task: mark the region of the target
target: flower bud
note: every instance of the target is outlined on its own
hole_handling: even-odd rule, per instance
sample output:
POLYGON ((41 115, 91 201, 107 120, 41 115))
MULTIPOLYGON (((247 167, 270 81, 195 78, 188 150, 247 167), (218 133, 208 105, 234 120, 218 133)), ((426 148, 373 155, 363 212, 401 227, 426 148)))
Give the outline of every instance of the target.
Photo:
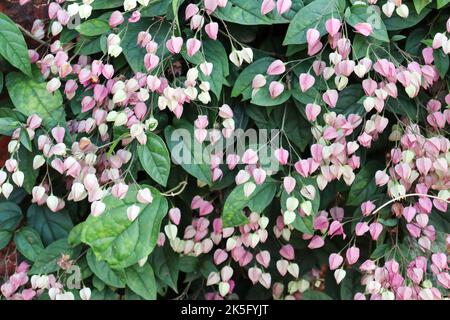
POLYGON ((127 216, 130 221, 134 221, 138 216, 141 210, 139 206, 135 205, 131 205, 131 206, 127 208, 127 216))
POLYGON ((57 78, 52 78, 47 84, 47 91, 51 93, 52 93, 59 89, 61 85, 61 83, 59 79, 57 78))
POLYGON ((52 194, 47 198, 46 203, 47 205, 51 211, 56 212, 58 208, 59 200, 57 197, 52 194))
POLYGON ((20 146, 19 142, 16 140, 11 140, 8 144, 8 152, 11 154, 17 151, 18 151, 18 150, 20 146))
POLYGON ((124 8, 125 11, 129 11, 135 9, 137 5, 137 1, 135 0, 125 0, 123 4, 124 8))
POLYGON ((91 289, 87 287, 85 287, 79 291, 80 298, 83 300, 90 300, 91 296, 91 289))
POLYGON ((289 225, 292 224, 295 220, 296 216, 295 212, 291 211, 285 211, 283 215, 283 221, 285 225, 289 225))
POLYGON ((12 184, 8 182, 6 182, 1 186, 1 190, 5 198, 8 199, 14 188, 12 184))
POLYGON ((172 241, 174 240, 177 234, 178 229, 175 225, 171 224, 164 226, 164 230, 166 234, 168 239, 172 241))
POLYGON ((406 4, 402 4, 396 9, 396 13, 401 17, 403 18, 407 18, 409 15, 409 9, 406 4))
POLYGON ((93 201, 91 205, 91 215, 95 217, 97 217, 101 215, 104 211, 106 207, 105 203, 104 203, 100 201, 93 201))
POLYGON ((22 187, 24 180, 24 173, 21 171, 18 170, 12 174, 12 179, 14 182, 18 187, 22 187))
POLYGON ((219 285, 219 293, 222 297, 226 296, 229 292, 230 290, 230 286, 228 282, 220 282, 219 285))
POLYGON ((151 192, 149 188, 146 188, 139 190, 137 194, 137 199, 140 203, 144 204, 148 204, 152 202, 153 200, 153 198, 151 192))
POLYGON ((242 58, 235 49, 233 49, 229 56, 230 61, 237 67, 239 67, 241 66, 243 62, 242 58))
POLYGON ((297 208, 299 204, 299 202, 297 198, 293 197, 288 197, 286 201, 286 207, 288 211, 295 211, 297 208))
POLYGON ((389 1, 388 1, 382 6, 382 10, 383 12, 387 17, 391 17, 395 9, 395 4, 393 2, 389 1))
POLYGON ((340 284, 345 277, 346 275, 346 271, 343 269, 337 269, 336 271, 335 269, 334 276, 337 284, 340 284))
POLYGON ((243 190, 244 188, 244 196, 248 198, 253 193, 256 188, 256 184, 252 182, 246 182, 244 185, 243 190))
POLYGON ((124 18, 122 13, 120 11, 116 10, 111 15, 109 19, 109 26, 112 28, 114 28, 118 26, 124 22, 124 18))
POLYGON ((114 126, 118 127, 121 126, 125 125, 128 121, 128 117, 126 113, 124 112, 119 112, 116 117, 114 121, 114 126))

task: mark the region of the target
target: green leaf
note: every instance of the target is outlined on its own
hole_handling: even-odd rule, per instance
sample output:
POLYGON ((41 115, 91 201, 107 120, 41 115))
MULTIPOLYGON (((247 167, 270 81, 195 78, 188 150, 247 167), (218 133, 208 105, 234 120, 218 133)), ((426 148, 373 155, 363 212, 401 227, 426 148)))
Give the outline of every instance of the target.
POLYGON ((107 285, 99 278, 94 274, 93 278, 92 279, 92 284, 95 289, 100 290, 104 290, 107 285))
POLYGON ((2 92, 4 83, 4 77, 2 72, 0 70, 0 93, 2 92))
POLYGON ((396 14, 394 14, 389 18, 384 18, 383 20, 387 30, 390 31, 407 29, 417 24, 425 18, 431 11, 432 9, 424 8, 419 15, 414 11, 410 10, 408 18, 402 18, 396 14))
POLYGON ((261 10, 262 0, 228 0, 227 6, 223 8, 218 8, 218 10, 214 11, 213 15, 223 20, 242 25, 268 25, 284 23, 289 23, 290 18, 303 6, 303 2, 298 0, 294 1, 289 11, 281 16, 274 10, 266 15, 261 15, 261 10))
POLYGON ((181 255, 180 257, 179 255, 179 270, 185 273, 194 273, 199 271, 199 261, 198 257, 181 255))
POLYGON ((167 245, 163 247, 157 247, 151 255, 151 265, 157 278, 177 292, 177 286, 179 271, 179 255, 173 251, 171 247, 167 245))
POLYGON ((289 138, 291 143, 296 146, 303 152, 312 140, 311 127, 310 123, 305 119, 304 111, 304 107, 299 108, 297 104, 295 109, 290 105, 285 105, 283 110, 280 108, 274 108, 271 114, 271 118, 276 124, 275 128, 278 129, 282 127, 284 122, 284 132, 289 138))
POLYGON ((27 212, 27 217, 28 225, 32 227, 37 230, 40 235, 42 239, 44 244, 48 245, 56 240, 67 237, 70 231, 73 227, 73 224, 67 211, 68 210, 62 210, 58 212, 53 212, 46 206, 39 206, 33 203, 29 208, 27 212))
POLYGON ((97 19, 91 19, 86 21, 79 25, 75 28, 79 33, 85 36, 98 36, 109 31, 110 29, 108 21, 105 20, 100 18, 95 18, 97 19))
POLYGON ((429 217, 430 219, 430 224, 434 226, 436 230, 440 232, 445 234, 450 233, 450 218, 448 214, 440 212, 440 211, 433 209, 429 217))
MULTIPOLYGON (((27 194, 26 193, 23 188, 14 188, 11 194, 7 200, 14 203, 19 204, 23 201, 27 194)), ((0 202, 6 201, 5 197, 4 196, 0 196, 0 202)))
POLYGON ((365 95, 360 85, 354 84, 350 84, 343 90, 339 94, 339 98, 335 108, 332 110, 338 114, 342 114, 347 116, 351 114, 358 114, 362 116, 366 113, 363 104, 361 103, 362 99, 365 95))
POLYGON ((271 110, 274 109, 282 109, 280 108, 259 108, 258 106, 250 105, 245 108, 245 112, 255 123, 258 128, 270 128, 271 116, 270 118, 271 110))
POLYGON ((30 138, 30 137, 27 130, 23 129, 21 130, 20 131, 20 135, 19 137, 20 145, 24 147, 29 151, 31 152, 32 150, 32 144, 30 138))
POLYGON ((326 294, 322 292, 313 290, 309 290, 305 292, 304 292, 302 296, 302 299, 305 300, 332 300, 332 298, 326 294))
POLYGON ((123 270, 112 270, 105 261, 97 260, 92 250, 88 249, 86 256, 88 265, 92 272, 101 280, 106 284, 113 287, 120 288, 125 288, 125 276, 123 270))
POLYGON ((378 222, 388 227, 393 227, 397 225, 398 223, 398 219, 393 219, 395 218, 389 219, 378 218, 377 222, 378 222))
POLYGON ((433 51, 434 63, 439 74, 442 80, 443 79, 444 79, 449 69, 450 62, 449 55, 444 53, 442 49, 438 49, 433 51))
POLYGON ((168 13, 170 4, 171 4, 172 0, 153 0, 155 1, 151 1, 149 5, 141 9, 141 16, 144 17, 151 17, 160 16, 165 14, 168 13))
POLYGON ((194 136, 194 128, 187 120, 180 120, 175 122, 173 126, 167 126, 164 131, 165 138, 172 157, 173 162, 180 165, 187 172, 201 181, 210 185, 212 182, 209 155, 203 151, 205 147, 196 140, 194 136))
POLYGON ((242 102, 251 98, 252 90, 252 82, 254 77, 258 74, 265 74, 269 66, 275 59, 271 57, 265 57, 255 61, 243 70, 239 75, 234 84, 231 95, 233 97, 237 97, 242 94, 242 102))
POLYGON ((0 107, 0 118, 8 118, 13 119, 19 122, 24 122, 26 121, 26 117, 24 115, 17 111, 13 109, 13 107, 12 103, 8 103, 4 105, 6 106, 0 107))
POLYGON ((2 56, 12 65, 27 75, 32 76, 30 60, 29 61, 28 50, 25 40, 22 35, 20 31, 14 22, 9 17, 4 14, 0 12, 0 56, 2 56))
POLYGON ((12 237, 12 232, 7 230, 0 230, 0 250, 7 246, 10 241, 12 237))
POLYGON ((43 119, 44 125, 50 127, 61 122, 64 114, 64 109, 61 107, 62 103, 62 96, 58 90, 52 94, 47 91, 46 87, 46 83, 37 82, 29 78, 22 74, 13 72, 8 74, 6 78, 6 85, 8 89, 9 95, 13 103, 17 110, 26 116, 37 114, 43 119))
POLYGON ((78 37, 79 33, 74 29, 63 29, 60 34, 59 39, 62 44, 67 44, 74 40, 74 39, 78 37))
POLYGON ((144 145, 138 145, 137 150, 140 162, 142 166, 152 179, 161 185, 165 187, 169 176, 171 163, 168 150, 164 142, 160 137, 148 131, 147 136, 147 143, 144 145))
MULTIPOLYGON (((140 31, 147 30, 152 36, 154 41, 158 43, 164 43, 170 29, 170 24, 162 19, 158 22, 150 18, 141 18, 137 23, 124 24, 120 27, 123 33, 123 37, 121 34, 121 46, 123 49, 123 53, 133 72, 147 72, 144 65, 144 57, 146 53, 146 50, 137 45, 137 36, 140 31)), ((166 49, 165 45, 160 45, 158 49, 157 54, 162 62, 166 56, 167 57, 169 53, 166 49)))
POLYGON ((286 51, 286 56, 289 57, 290 57, 306 49, 307 49, 307 44, 301 44, 299 45, 288 45, 286 51))
POLYGON ((424 39, 419 42, 422 44, 423 44, 428 47, 432 47, 432 45, 433 39, 424 39))
MULTIPOLYGON (((106 55, 108 51, 107 44, 107 34, 102 34, 100 37, 100 47, 102 52, 106 55)), ((122 58, 124 57, 119 57, 117 61, 121 61, 125 64, 127 63, 122 61, 126 60, 122 58)), ((117 68, 119 66, 116 61, 117 68)))
POLYGON ((91 5, 93 9, 93 10, 106 9, 110 9, 123 6, 123 0, 95 0, 91 5))
POLYGON ((420 14, 423 9, 429 4, 433 1, 431 0, 413 0, 414 4, 417 14, 420 14))
POLYGON ((31 270, 30 269, 30 274, 48 274, 57 271, 59 268, 57 264, 58 259, 60 259, 62 255, 68 255, 72 257, 74 255, 74 251, 69 245, 66 238, 62 238, 52 243, 47 247, 38 255, 36 260, 31 270))
POLYGON ((138 295, 128 288, 125 289, 125 294, 123 298, 125 300, 135 301, 144 300, 141 296, 138 295))
POLYGON ((386 26, 384 25, 383 21, 378 13, 375 8, 379 8, 375 6, 370 6, 363 4, 353 5, 353 6, 346 9, 345 15, 345 19, 347 23, 354 27, 359 23, 366 22, 370 24, 373 28, 373 33, 369 36, 371 37, 384 42, 389 42, 389 37, 386 30, 386 26))
POLYGON ((244 184, 236 186, 226 199, 223 210, 222 217, 224 227, 238 226, 247 223, 247 219, 242 211, 246 207, 247 207, 256 212, 261 213, 272 201, 277 189, 277 183, 271 180, 267 179, 263 184, 257 185, 252 194, 248 198, 244 194, 244 184))
POLYGON ((178 12, 181 5, 184 0, 173 0, 172 3, 172 11, 174 16, 174 20, 179 31, 181 32, 181 29, 179 23, 178 12))
POLYGON ((200 80, 209 82, 211 86, 211 90, 219 99, 223 85, 228 84, 226 78, 229 74, 229 68, 228 57, 224 47, 223 46, 220 41, 208 40, 204 40, 202 43, 202 49, 200 50, 194 55, 192 57, 188 56, 185 50, 182 52, 185 59, 190 62, 197 65, 201 64, 205 61, 209 62, 213 64, 213 70, 210 76, 206 76, 201 72, 199 72, 199 78, 200 80))
POLYGON ((445 6, 450 3, 450 0, 437 0, 437 9, 443 8, 445 6))
POLYGON ((126 283, 129 288, 134 292, 140 296, 147 300, 156 300, 157 293, 156 282, 153 270, 151 266, 147 262, 144 266, 140 267, 137 264, 125 270, 126 279, 126 283))
POLYGON ((41 240, 39 233, 34 229, 30 227, 25 226, 16 233, 14 238, 14 242, 18 251, 26 258, 31 261, 36 261, 39 256, 44 249, 44 246, 41 240))
POLYGON ((71 229, 69 234, 68 237, 68 243, 73 247, 74 247, 82 243, 81 239, 81 235, 83 227, 83 222, 76 225, 71 229))
POLYGON ((377 246, 370 256, 371 259, 378 259, 384 257, 389 250, 390 250, 390 246, 387 244, 380 244, 382 245, 377 245, 377 246))
POLYGON ((395 99, 389 98, 386 104, 386 109, 392 112, 402 116, 406 116, 412 119, 418 119, 420 114, 420 110, 416 104, 412 102, 413 101, 405 96, 400 96, 399 94, 399 97, 395 99))
POLYGON ((315 28, 319 31, 322 37, 326 33, 325 26, 325 21, 332 17, 338 17, 345 7, 345 1, 341 0, 315 0, 299 10, 289 25, 283 44, 285 45, 294 44, 301 44, 306 43, 306 33, 308 29, 315 28))
POLYGON ((75 49, 75 53, 79 55, 91 55, 102 52, 101 45, 101 37, 93 38, 84 36, 80 36, 77 42, 75 49))
POLYGON ((313 223, 313 216, 305 216, 303 217, 299 215, 295 215, 297 216, 292 224, 295 229, 300 231, 301 232, 306 234, 313 235, 314 234, 313 223))
POLYGON ((31 194, 32 189, 35 185, 36 180, 39 174, 39 169, 35 170, 33 168, 33 161, 35 154, 24 147, 22 145, 19 149, 18 154, 19 161, 18 162, 19 169, 24 173, 24 180, 23 187, 27 193, 31 194))
POLYGON ((352 45, 353 47, 353 59, 360 59, 364 57, 368 57, 374 60, 381 59, 385 58, 393 61, 395 60, 400 64, 404 59, 404 58, 399 51, 394 49, 388 42, 383 42, 379 40, 369 37, 365 37, 360 34, 355 34, 352 45))
POLYGON ((361 170, 357 173, 354 181, 351 186, 346 204, 349 206, 359 206, 363 202, 369 200, 376 193, 377 189, 375 182, 375 175, 376 171, 382 169, 383 167, 382 163, 375 161, 369 161, 369 162, 361 166, 361 170))
POLYGON ((353 269, 349 269, 346 271, 346 275, 345 277, 340 285, 340 296, 341 300, 353 300, 354 298, 355 293, 359 291, 360 286, 358 282, 360 280, 357 276, 357 272, 353 269))
POLYGON ((103 290, 92 290, 92 292, 91 299, 89 300, 96 301, 115 300, 119 300, 121 297, 117 292, 110 289, 110 288, 107 287, 103 290))
MULTIPOLYGON (((305 108, 304 106, 299 106, 295 108, 288 104, 287 104, 282 107, 270 108, 262 108, 252 105, 246 107, 245 111, 253 120, 259 129, 266 129, 270 132, 274 129, 279 130, 284 125, 284 131, 289 137, 292 143, 303 151, 311 140, 312 136, 310 129, 310 124, 302 117, 301 110, 305 108)), ((260 167, 268 167, 271 171, 276 168, 271 168, 273 163, 278 163, 272 151, 272 148, 265 145, 259 145, 256 149, 261 148, 260 151, 264 156, 264 164, 260 167)), ((276 133, 271 135, 271 139, 275 138, 276 133)))
POLYGON ((410 32, 406 40, 405 47, 405 51, 415 56, 419 55, 421 51, 421 41, 426 37, 428 30, 424 28, 419 28, 410 32))
POLYGON ((19 224, 22 218, 22 212, 19 206, 12 202, 0 202, 0 230, 12 231, 16 230, 15 229, 19 224))
POLYGON ((14 118, 8 117, 1 117, 1 113, 0 115, 0 136, 11 136, 14 131, 21 126, 21 122, 14 118))
MULTIPOLYGON (((109 195, 103 200, 106 205, 106 209, 104 213, 98 217, 90 216, 85 220, 81 236, 81 240, 91 247, 98 260, 105 260, 111 268, 116 269, 125 268, 134 264, 151 253, 156 245, 157 238, 160 230, 161 222, 167 212, 168 207, 166 199, 159 194, 158 190, 150 186, 154 201, 150 204, 142 204, 137 202, 136 198, 139 188, 135 185, 129 187, 126 197, 122 200, 109 195), (127 208, 132 205, 136 205, 140 207, 140 212, 138 216, 134 221, 130 221, 127 216, 127 208)), ((148 186, 140 186, 143 188, 148 186)))
POLYGON ((394 35, 391 39, 391 41, 396 42, 406 39, 407 37, 403 35, 394 35))
POLYGON ((218 272, 218 270, 216 266, 213 262, 211 258, 206 258, 208 259, 202 259, 199 266, 200 272, 203 276, 203 277, 207 278, 210 273, 213 272, 218 272))
MULTIPOLYGON (((305 92, 300 91, 299 81, 295 80, 294 82, 293 80, 293 86, 291 91, 292 93, 292 97, 296 100, 300 102, 304 105, 308 104, 309 103, 317 103, 322 100, 321 99, 321 95, 318 89, 314 87, 312 87, 305 92)), ((338 101, 339 102, 340 98, 338 101)))

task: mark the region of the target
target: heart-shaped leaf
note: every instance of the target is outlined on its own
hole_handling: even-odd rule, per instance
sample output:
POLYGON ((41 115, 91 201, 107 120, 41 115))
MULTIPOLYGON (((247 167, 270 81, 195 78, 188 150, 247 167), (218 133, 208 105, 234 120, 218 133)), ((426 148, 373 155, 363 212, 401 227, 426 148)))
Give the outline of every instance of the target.
POLYGON ((4 14, 0 12, 0 55, 4 57, 9 63, 20 70, 27 75, 30 76, 32 75, 30 62, 28 54, 28 49, 24 38, 20 31, 16 25, 9 17, 4 14))
POLYGON ((149 175, 150 177, 162 186, 166 186, 170 171, 170 159, 168 150, 163 140, 158 136, 148 131, 147 136, 147 141, 145 145, 138 145, 137 149, 140 163, 144 169, 149 175))
MULTIPOLYGON (((125 268, 137 263, 141 259, 147 257, 152 251, 156 245, 157 238, 159 233, 162 219, 166 215, 168 207, 167 200, 155 189, 150 187, 153 196, 153 200, 151 204, 142 204, 137 202, 136 198, 139 187, 135 185, 130 187, 125 198, 121 199, 116 198, 111 195, 105 198, 106 209, 104 213, 98 217, 90 216, 83 224, 83 228, 80 239, 91 247, 97 259, 106 261, 111 268, 118 269, 125 268), (134 221, 130 221, 127 216, 127 208, 132 205, 136 205, 140 207, 140 212, 138 216, 134 221)), ((143 188, 148 186, 140 186, 143 188)))

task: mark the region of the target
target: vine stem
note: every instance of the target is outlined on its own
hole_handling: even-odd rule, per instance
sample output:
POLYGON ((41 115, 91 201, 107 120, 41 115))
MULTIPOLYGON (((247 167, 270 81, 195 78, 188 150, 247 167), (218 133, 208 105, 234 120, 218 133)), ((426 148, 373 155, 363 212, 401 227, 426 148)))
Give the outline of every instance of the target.
POLYGON ((450 204, 450 201, 440 198, 436 196, 426 194, 416 193, 410 193, 412 194, 407 194, 403 196, 400 196, 389 201, 385 203, 374 211, 372 214, 374 215, 388 205, 394 202, 402 199, 407 197, 418 196, 422 196, 431 198, 446 202, 446 203, 450 204))
POLYGON ((32 39, 38 42, 43 45, 47 45, 48 44, 44 41, 36 37, 30 32, 19 24, 16 24, 19 29, 26 35, 32 39))
POLYGON ((167 196, 173 197, 178 195, 182 193, 186 187, 188 183, 187 184, 187 179, 186 179, 180 183, 175 187, 167 191, 168 192, 161 193, 161 195, 165 196, 169 197, 167 196), (175 190, 178 190, 176 193, 175 190))

